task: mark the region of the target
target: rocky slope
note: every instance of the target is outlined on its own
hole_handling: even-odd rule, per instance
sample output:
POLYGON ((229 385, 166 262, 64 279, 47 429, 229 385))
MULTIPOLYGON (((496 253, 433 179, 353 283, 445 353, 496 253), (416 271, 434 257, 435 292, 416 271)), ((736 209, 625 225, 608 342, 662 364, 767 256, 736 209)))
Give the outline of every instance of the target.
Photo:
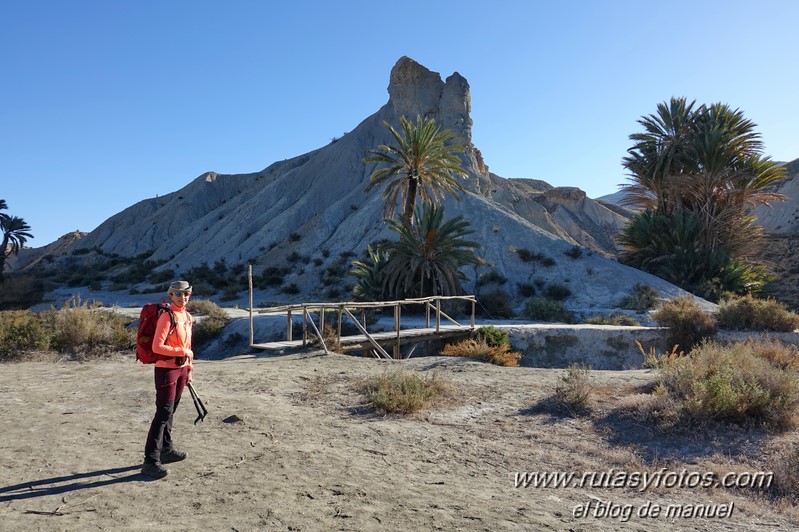
MULTIPOLYGON (((646 283, 669 295, 680 290, 658 279, 605 258, 616 254, 612 236, 626 219, 624 212, 588 198, 580 189, 566 187, 554 188, 541 181, 502 178, 490 172, 478 149, 471 143, 470 91, 467 80, 456 72, 446 79, 404 56, 391 70, 388 102, 347 134, 324 147, 292 159, 275 162, 258 173, 229 175, 207 172, 174 193, 139 202, 105 221, 94 231, 66 248, 65 253, 81 248, 92 248, 124 256, 148 255, 179 273, 199 264, 225 260, 227 265, 255 263, 256 274, 268 267, 284 267, 290 269, 283 282, 299 287, 298 298, 324 299, 329 293, 330 279, 324 274, 344 253, 362 254, 369 243, 392 236, 381 218, 383 204, 379 190, 364 193, 374 166, 363 161, 367 149, 392 142, 383 121, 397 125, 401 116, 430 116, 460 137, 466 148, 462 157, 468 176, 462 201, 446 200, 447 216, 463 215, 469 220, 482 247, 479 253, 489 265, 467 271, 466 291, 475 292, 478 276, 494 269, 510 280, 501 288, 515 297, 519 284, 562 284, 572 287, 571 306, 583 308, 615 307, 636 283, 646 283), (556 264, 549 267, 520 260, 518 249, 550 256, 556 264), (564 255, 578 244, 586 251, 574 259, 564 255)), ((24 267, 28 261, 21 255, 19 266, 24 267)))

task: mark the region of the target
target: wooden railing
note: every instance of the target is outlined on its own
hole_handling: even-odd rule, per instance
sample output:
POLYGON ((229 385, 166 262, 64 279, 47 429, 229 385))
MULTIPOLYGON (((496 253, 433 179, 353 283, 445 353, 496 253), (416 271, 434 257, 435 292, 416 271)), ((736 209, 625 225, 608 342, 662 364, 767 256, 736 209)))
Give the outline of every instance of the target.
MULTIPOLYGON (((424 305, 425 327, 431 333, 438 333, 442 331, 442 318, 460 328, 466 328, 441 309, 442 301, 459 300, 471 302, 470 331, 475 329, 475 309, 477 300, 474 295, 454 296, 435 296, 391 301, 369 302, 325 302, 290 304, 265 308, 253 308, 251 288, 249 317, 250 321, 250 347, 255 346, 253 321, 255 315, 286 315, 286 340, 293 343, 293 320, 295 315, 302 314, 303 330, 302 346, 308 345, 309 331, 318 339, 326 353, 330 353, 323 337, 324 326, 327 314, 331 312, 337 313, 335 340, 338 345, 342 344, 342 327, 344 318, 349 319, 367 340, 378 357, 393 359, 399 358, 399 350, 402 334, 402 307, 424 305), (367 331, 366 312, 370 309, 385 309, 393 307, 394 313, 393 330, 396 334, 394 342, 394 352, 392 357, 387 353, 373 333, 367 331), (318 313, 319 326, 311 317, 311 313, 318 313), (361 319, 355 317, 360 311, 361 319), (434 330, 432 323, 435 319, 434 330)), ((381 338, 384 344, 387 339, 381 338)))

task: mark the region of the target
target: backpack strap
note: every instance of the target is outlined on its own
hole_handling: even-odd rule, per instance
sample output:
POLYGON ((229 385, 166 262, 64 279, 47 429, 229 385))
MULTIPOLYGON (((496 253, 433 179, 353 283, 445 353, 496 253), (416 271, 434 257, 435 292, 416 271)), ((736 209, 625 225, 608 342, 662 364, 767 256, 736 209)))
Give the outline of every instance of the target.
POLYGON ((170 324, 171 322, 170 328, 168 332, 168 336, 170 336, 176 331, 177 323, 174 313, 171 308, 169 304, 163 303, 159 306, 158 316, 163 312, 167 312, 170 317, 170 324))

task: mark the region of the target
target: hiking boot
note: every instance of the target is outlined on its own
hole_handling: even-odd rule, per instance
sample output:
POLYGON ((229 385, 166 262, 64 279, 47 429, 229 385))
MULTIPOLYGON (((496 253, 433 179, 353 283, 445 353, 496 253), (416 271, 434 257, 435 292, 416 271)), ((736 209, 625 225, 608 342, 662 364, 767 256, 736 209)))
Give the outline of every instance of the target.
POLYGON ((170 471, 161 464, 162 463, 157 462, 151 463, 145 462, 142 468, 141 473, 146 476, 159 479, 165 477, 170 471))
POLYGON ((181 461, 187 458, 187 453, 173 449, 167 452, 162 452, 160 457, 163 464, 176 462, 181 461))

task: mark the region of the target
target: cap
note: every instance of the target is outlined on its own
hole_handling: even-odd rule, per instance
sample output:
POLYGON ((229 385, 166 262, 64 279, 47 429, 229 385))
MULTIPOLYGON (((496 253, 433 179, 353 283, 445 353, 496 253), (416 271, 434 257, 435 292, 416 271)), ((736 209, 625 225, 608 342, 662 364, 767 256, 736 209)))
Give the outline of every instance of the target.
POLYGON ((186 281, 181 280, 179 281, 175 281, 170 284, 169 289, 170 293, 174 291, 184 291, 186 290, 191 291, 192 289, 191 285, 186 281))

